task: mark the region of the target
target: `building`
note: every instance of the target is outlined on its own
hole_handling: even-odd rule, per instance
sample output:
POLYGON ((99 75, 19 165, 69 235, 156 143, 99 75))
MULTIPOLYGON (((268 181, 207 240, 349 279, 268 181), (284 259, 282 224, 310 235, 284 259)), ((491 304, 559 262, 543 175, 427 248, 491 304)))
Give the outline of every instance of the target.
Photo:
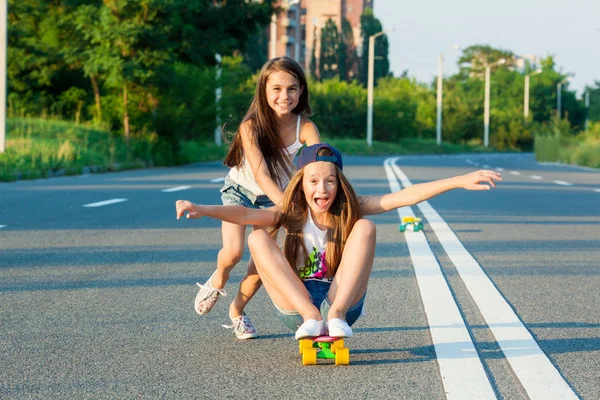
POLYGON ((320 30, 325 24, 328 19, 332 19, 341 30, 342 18, 346 18, 352 27, 355 45, 360 49, 361 43, 361 35, 360 18, 365 8, 373 6, 373 0, 280 0, 279 6, 283 9, 279 14, 273 15, 269 33, 269 58, 280 56, 288 56, 296 60, 308 71, 310 60, 313 49, 314 36, 316 27, 317 36, 315 54, 318 60, 320 49, 320 42, 318 37, 320 30))

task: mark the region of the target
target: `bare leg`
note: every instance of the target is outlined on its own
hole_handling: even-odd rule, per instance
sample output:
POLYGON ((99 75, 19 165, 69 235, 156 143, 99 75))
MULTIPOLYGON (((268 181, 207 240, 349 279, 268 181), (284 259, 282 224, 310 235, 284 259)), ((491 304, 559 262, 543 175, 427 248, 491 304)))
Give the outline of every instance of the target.
POLYGON ((229 313, 229 317, 234 318, 243 315, 245 307, 253 296, 258 292, 262 284, 253 259, 251 257, 247 265, 247 271, 240 283, 240 286, 236 296, 230 306, 229 313))
POLYGON ((284 255, 275 241, 265 230, 256 230, 249 235, 248 244, 258 272, 267 292, 274 303, 279 307, 285 310, 296 310, 305 320, 312 319, 320 321, 322 318, 319 311, 312 303, 309 295, 303 283, 289 264, 284 255))
POLYGON ((239 262, 243 254, 244 246, 245 226, 233 224, 226 222, 222 222, 222 240, 223 246, 218 255, 217 260, 217 270, 215 274, 211 279, 211 283, 214 288, 223 289, 230 276, 231 271, 235 265, 239 262))
POLYGON ((336 318, 344 320, 347 310, 354 304, 359 301, 366 292, 369 276, 373 265, 376 240, 376 232, 374 223, 365 219, 360 219, 354 226, 349 236, 345 246, 341 261, 328 294, 328 298, 332 304, 328 313, 328 320, 336 318))

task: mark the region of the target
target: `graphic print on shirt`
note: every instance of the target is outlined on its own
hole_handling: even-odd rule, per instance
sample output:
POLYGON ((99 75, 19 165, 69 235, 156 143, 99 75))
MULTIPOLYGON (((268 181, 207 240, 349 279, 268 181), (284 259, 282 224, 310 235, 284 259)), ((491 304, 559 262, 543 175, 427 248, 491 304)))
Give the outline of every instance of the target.
POLYGON ((299 269, 300 278, 304 280, 309 279, 327 279, 327 266, 325 258, 325 253, 327 252, 320 253, 317 248, 313 246, 312 252, 309 255, 305 260, 305 266, 299 269))

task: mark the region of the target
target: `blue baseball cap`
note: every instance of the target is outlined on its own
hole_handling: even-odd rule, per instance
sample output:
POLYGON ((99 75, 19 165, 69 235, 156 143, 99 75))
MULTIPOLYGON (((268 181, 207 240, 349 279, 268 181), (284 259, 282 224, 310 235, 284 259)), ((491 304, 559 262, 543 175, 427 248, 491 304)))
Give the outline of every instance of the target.
POLYGON ((313 162, 322 161, 331 162, 335 164, 340 170, 343 170, 343 164, 342 157, 339 151, 333 147, 326 143, 318 143, 304 148, 297 158, 296 163, 296 168, 299 170, 308 164, 313 162), (322 155, 318 155, 319 150, 325 148, 331 151, 332 155, 328 156, 322 155))

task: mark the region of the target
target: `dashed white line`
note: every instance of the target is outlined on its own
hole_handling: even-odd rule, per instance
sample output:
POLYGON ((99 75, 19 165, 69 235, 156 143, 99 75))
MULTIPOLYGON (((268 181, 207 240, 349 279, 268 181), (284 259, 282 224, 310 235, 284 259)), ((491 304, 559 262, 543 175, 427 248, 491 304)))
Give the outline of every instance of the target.
POLYGON ((530 178, 536 180, 542 180, 543 178, 541 176, 535 175, 530 175, 530 178))
POLYGON ((6 225, 0 225, 0 229, 6 227, 6 225))
MULTIPOLYGON (((422 230, 405 235, 430 330, 443 385, 448 399, 497 399, 494 391, 484 369, 461 314, 433 253, 422 230)), ((387 159, 383 164, 392 193, 401 189, 393 170, 399 170, 396 165, 392 164, 390 169, 391 159, 387 159)), ((397 210, 401 220, 405 216, 414 216, 411 207, 403 207, 397 210)))
POLYGON ((596 188, 595 190, 594 188, 594 191, 600 193, 600 188, 596 188))
POLYGON ((211 179, 210 182, 213 183, 223 182, 225 179, 226 178, 223 177, 219 178, 211 179))
POLYGON ((513 175, 517 176, 521 174, 520 173, 519 171, 510 171, 510 174, 513 175))
POLYGON ((176 186, 178 187, 166 188, 168 189, 163 189, 162 192, 175 192, 189 189, 192 187, 190 186, 176 186))
POLYGON ((83 205, 83 207, 98 207, 113 204, 127 201, 129 199, 119 198, 114 198, 116 199, 112 199, 93 203, 91 203, 83 205))
POLYGON ((559 180, 554 180, 553 182, 558 185, 567 186, 571 186, 574 184, 565 181, 559 180))
MULTIPOLYGON (((578 399, 576 395, 552 363, 541 349, 538 344, 513 310, 475 259, 466 249, 452 230, 426 200, 417 205, 426 218, 439 241, 457 270, 466 287, 492 332, 511 367, 530 398, 535 400, 550 399, 578 399)), ((405 188, 413 184, 394 163, 393 167, 405 188)))

